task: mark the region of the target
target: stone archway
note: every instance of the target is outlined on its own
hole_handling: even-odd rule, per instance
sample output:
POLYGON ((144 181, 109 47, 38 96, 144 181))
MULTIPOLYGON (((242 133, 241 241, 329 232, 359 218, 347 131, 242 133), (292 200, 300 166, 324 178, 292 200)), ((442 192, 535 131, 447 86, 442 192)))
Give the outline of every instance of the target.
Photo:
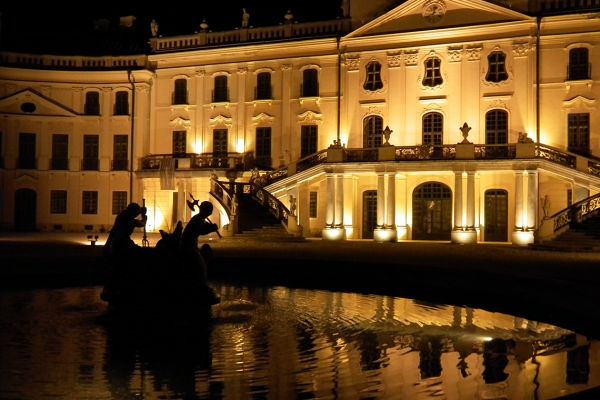
POLYGON ((412 240, 451 240, 452 218, 452 194, 450 188, 442 183, 434 182, 429 182, 419 185, 413 192, 412 238, 412 240))

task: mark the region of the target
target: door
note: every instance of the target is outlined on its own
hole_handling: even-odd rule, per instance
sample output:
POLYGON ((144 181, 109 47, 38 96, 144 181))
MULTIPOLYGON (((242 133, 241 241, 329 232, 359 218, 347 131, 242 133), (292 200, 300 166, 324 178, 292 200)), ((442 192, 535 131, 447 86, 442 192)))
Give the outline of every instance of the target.
POLYGON ((487 241, 497 241, 504 242, 508 240, 508 195, 505 190, 497 189, 494 189, 485 191, 485 217, 484 240, 487 241))
POLYGON ((15 231, 36 231, 36 225, 37 195, 35 191, 30 189, 20 189, 15 192, 14 226, 15 231))
POLYGON ((362 235, 362 239, 373 239, 377 221, 377 190, 370 190, 363 193, 363 212, 362 235))
POLYGON ((413 193, 413 216, 412 239, 417 240, 450 240, 452 213, 452 197, 450 189, 445 185, 440 183, 430 182, 418 186, 413 193))

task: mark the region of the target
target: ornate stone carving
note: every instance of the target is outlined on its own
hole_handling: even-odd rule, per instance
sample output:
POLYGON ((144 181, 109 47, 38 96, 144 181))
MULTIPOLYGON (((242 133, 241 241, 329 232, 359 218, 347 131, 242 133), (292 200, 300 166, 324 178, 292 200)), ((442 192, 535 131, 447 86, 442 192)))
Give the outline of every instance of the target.
POLYGON ((189 119, 185 119, 181 117, 177 117, 170 121, 169 125, 173 128, 179 129, 183 129, 187 130, 191 128, 192 123, 189 119))
POLYGON ((526 57, 531 49, 531 47, 529 43, 514 43, 512 46, 513 57, 526 57))
POLYGON ((267 124, 269 125, 274 123, 275 117, 270 115, 263 112, 262 112, 257 115, 252 117, 252 124, 255 125, 263 124, 267 124))
POLYGON ((231 127, 232 125, 232 118, 220 114, 210 119, 209 120, 209 124, 211 127, 218 126, 222 126, 231 127))
POLYGON ((436 24, 442 20, 446 12, 446 6, 444 0, 429 0, 423 6, 422 15, 425 20, 431 24, 436 24))
POLYGON ((482 48, 481 46, 473 46, 465 49, 466 54, 469 61, 476 61, 480 60, 481 56, 482 48))
POLYGON ((345 64, 347 68, 348 71, 355 71, 359 69, 360 63, 360 57, 357 55, 348 55, 345 60, 345 64))
POLYGON ((405 65, 408 66, 416 66, 418 63, 418 50, 409 50, 404 52, 405 65))
POLYGON ((462 46, 460 47, 449 47, 448 50, 448 61, 451 62, 460 62, 462 59, 463 54, 463 50, 462 46))
POLYGON ((397 52, 391 53, 390 51, 387 56, 388 63, 388 67, 392 68, 399 67, 403 64, 402 63, 403 57, 401 52, 397 52))
POLYGON ((297 115, 298 122, 303 123, 322 123, 322 114, 320 113, 316 113, 312 111, 309 110, 297 115))

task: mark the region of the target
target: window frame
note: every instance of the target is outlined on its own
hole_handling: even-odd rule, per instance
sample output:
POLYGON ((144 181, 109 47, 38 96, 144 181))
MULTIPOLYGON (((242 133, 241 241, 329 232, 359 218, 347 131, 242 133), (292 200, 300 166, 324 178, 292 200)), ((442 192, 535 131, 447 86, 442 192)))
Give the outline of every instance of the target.
POLYGON ((82 193, 82 214, 87 215, 98 215, 98 191, 83 190, 82 193))
POLYGON ((68 152, 69 142, 69 134, 52 134, 52 145, 51 170, 69 170, 69 156, 68 152))
POLYGON ((129 115, 129 92, 124 90, 120 90, 115 93, 114 115, 121 116, 129 115))
POLYGON ((216 103, 225 102, 229 102, 228 78, 228 76, 224 75, 218 75, 214 77, 213 84, 214 85, 213 90, 213 102, 216 103))
POLYGON ((582 80, 589 80, 591 76, 591 66, 589 60, 589 49, 586 47, 576 47, 569 50, 568 79, 569 81, 582 80))
POLYGON ((378 115, 367 115, 363 120, 363 148, 372 148, 381 147, 383 143, 383 118, 378 115))
POLYGON ((186 78, 179 78, 174 80, 174 85, 172 101, 172 105, 184 105, 188 104, 188 94, 187 83, 188 83, 186 78))
POLYGON ((256 79, 255 100, 272 100, 272 85, 271 83, 272 77, 270 72, 263 71, 256 74, 256 79))
POLYGON ((100 109, 100 92, 96 91, 87 91, 85 97, 84 114, 90 116, 101 116, 100 109))
POLYGON ((67 210, 68 190, 50 190, 50 214, 67 214, 67 210))
POLYGON ((508 73, 506 67, 506 53, 499 50, 497 50, 490 53, 487 58, 488 60, 488 70, 485 78, 487 82, 500 83, 508 80, 508 73))
POLYGON ((423 64, 424 68, 424 76, 422 81, 422 85, 428 87, 436 87, 442 85, 444 81, 443 80, 441 69, 442 60, 436 56, 430 56, 424 60, 423 64))
POLYGON ((319 81, 318 72, 319 72, 317 68, 307 68, 302 71, 302 78, 301 97, 320 97, 319 88, 319 81))
POLYGON ((377 61, 370 61, 365 67, 365 81, 362 87, 367 91, 374 92, 383 89, 383 82, 381 77, 381 73, 382 65, 377 61))
POLYGON ((429 112, 424 114, 422 118, 422 144, 424 145, 439 146, 443 145, 443 135, 444 121, 443 114, 439 112, 429 112))

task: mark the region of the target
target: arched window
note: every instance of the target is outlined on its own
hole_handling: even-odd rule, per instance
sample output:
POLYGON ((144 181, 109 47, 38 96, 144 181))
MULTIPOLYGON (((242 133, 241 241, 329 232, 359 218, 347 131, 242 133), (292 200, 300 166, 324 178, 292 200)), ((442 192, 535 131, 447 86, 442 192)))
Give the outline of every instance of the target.
POLYGON ((378 116, 369 116, 364 119, 363 130, 363 147, 366 148, 380 147, 382 145, 383 119, 378 116))
POLYGON ((507 144, 508 138, 508 113, 503 110, 492 110, 486 113, 486 144, 507 144))
POLYGON ((380 89, 383 87, 383 83, 381 79, 381 64, 375 61, 368 63, 366 69, 366 74, 364 86, 364 89, 370 91, 375 91, 380 89))
POLYGON ((420 185, 414 190, 413 194, 412 239, 419 240, 450 240, 452 212, 452 195, 449 187, 441 183, 435 182, 428 182, 420 185))
POLYGON ((568 80, 581 80, 590 79, 590 70, 588 62, 588 49, 584 47, 580 47, 571 49, 569 53, 568 80))
POLYGON ((258 100, 264 100, 272 98, 271 87, 271 72, 262 72, 257 74, 257 81, 255 98, 258 100))
POLYGON ((173 102, 171 103, 175 105, 180 104, 187 104, 188 102, 187 83, 187 79, 184 78, 175 80, 174 85, 173 102))
POLYGON ((437 146, 442 145, 443 131, 443 117, 441 113, 435 112, 431 112, 423 115, 422 138, 422 144, 427 145, 435 145, 437 146))
POLYGON ((302 94, 301 97, 319 97, 319 88, 318 73, 317 69, 313 68, 303 70, 303 81, 301 90, 302 94))
POLYGON ((228 89, 228 77, 224 75, 218 75, 214 79, 213 102, 229 102, 228 89))

